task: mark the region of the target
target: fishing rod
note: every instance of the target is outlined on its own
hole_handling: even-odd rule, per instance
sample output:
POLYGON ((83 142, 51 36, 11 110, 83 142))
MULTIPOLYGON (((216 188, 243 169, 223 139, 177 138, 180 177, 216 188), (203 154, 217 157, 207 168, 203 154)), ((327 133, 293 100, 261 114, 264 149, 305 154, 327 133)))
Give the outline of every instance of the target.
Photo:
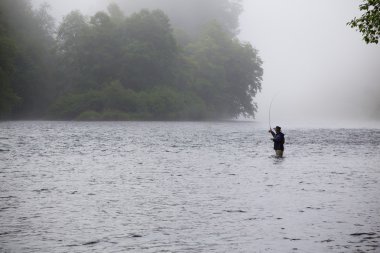
POLYGON ((269 109, 269 125, 270 129, 272 129, 271 126, 271 109, 274 99, 281 93, 276 93, 278 94, 275 94, 272 98, 269 109))

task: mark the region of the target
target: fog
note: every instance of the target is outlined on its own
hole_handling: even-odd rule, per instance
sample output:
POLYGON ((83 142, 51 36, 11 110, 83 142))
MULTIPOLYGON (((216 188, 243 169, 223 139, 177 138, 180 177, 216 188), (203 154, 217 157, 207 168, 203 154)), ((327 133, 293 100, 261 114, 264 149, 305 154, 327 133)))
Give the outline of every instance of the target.
MULTIPOLYGON (((264 80, 262 84, 262 90, 255 99, 259 109, 255 119, 261 122, 268 122, 269 105, 275 95, 271 112, 272 124, 280 125, 293 123, 304 124, 319 122, 327 123, 332 122, 362 122, 380 118, 380 45, 368 45, 361 39, 361 34, 346 25, 349 20, 361 14, 358 8, 361 2, 357 0, 337 0, 333 1, 325 0, 293 0, 289 1, 277 0, 270 1, 262 0, 244 0, 243 5, 244 10, 240 19, 240 39, 251 43, 259 52, 260 56, 264 62, 264 80)), ((111 1, 107 0, 71 0, 59 1, 46 1, 52 6, 51 13, 59 20, 71 10, 77 9, 87 15, 91 15, 100 10, 104 10, 111 1)), ((135 6, 129 5, 130 12, 142 5, 140 0, 135 6)), ((45 1, 33 0, 36 6, 45 1)), ((125 7, 121 1, 115 1, 125 7)), ((145 7, 157 8, 157 5, 145 7)), ((142 1, 147 3, 152 1, 142 1)))
POLYGON ((251 42, 259 51, 264 63, 264 79, 262 93, 258 95, 257 100, 259 107, 258 120, 267 121, 270 101, 278 93, 272 105, 272 121, 279 124, 293 122, 301 123, 330 122, 359 122, 379 118, 380 102, 380 45, 366 45, 358 32, 345 25, 354 16, 360 16, 358 8, 361 1, 349 0, 341 0, 331 1, 327 0, 309 1, 300 0, 284 1, 278 0, 268 1, 258 0, 250 1, 246 0, 244 4, 244 11, 241 17, 241 31, 240 38, 251 42))

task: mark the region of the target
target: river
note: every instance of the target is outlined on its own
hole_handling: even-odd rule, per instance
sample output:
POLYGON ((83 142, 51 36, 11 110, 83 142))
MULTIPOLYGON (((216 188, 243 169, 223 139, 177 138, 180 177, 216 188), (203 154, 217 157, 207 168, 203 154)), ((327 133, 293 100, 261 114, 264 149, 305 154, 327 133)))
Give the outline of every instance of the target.
POLYGON ((303 252, 380 252, 380 128, 287 128, 283 126, 286 139, 284 158, 276 158, 267 129, 253 122, 69 122, 22 121, 0 123, 0 252, 303 252))

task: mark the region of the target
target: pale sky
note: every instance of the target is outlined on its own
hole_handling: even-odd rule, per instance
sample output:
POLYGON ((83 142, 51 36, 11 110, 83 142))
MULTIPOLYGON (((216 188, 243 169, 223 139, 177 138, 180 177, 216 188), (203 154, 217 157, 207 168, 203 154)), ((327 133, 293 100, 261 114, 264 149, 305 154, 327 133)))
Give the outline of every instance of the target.
MULTIPOLYGON (((244 0, 244 11, 240 20, 241 31, 239 38, 243 41, 248 41, 257 49, 264 63, 264 80, 262 84, 262 91, 256 98, 259 108, 256 120, 263 122, 268 122, 269 104, 273 97, 277 94, 272 106, 272 124, 279 124, 300 123, 362 121, 368 119, 380 103, 380 45, 368 45, 363 41, 360 33, 349 27, 345 24, 354 17, 360 15, 358 7, 362 1, 356 0, 244 0)), ((99 10, 104 10, 110 1, 106 0, 70 0, 60 1, 48 0, 52 8, 52 13, 60 21, 63 15, 74 9, 78 9, 88 16, 99 10)), ((44 0, 33 0, 37 4, 44 0)))
POLYGON ((245 0, 244 6, 245 11, 241 17, 241 39, 252 43, 255 48, 259 50, 260 55, 264 62, 264 79, 262 93, 257 96, 259 110, 256 120, 267 121, 270 101, 278 93, 272 105, 272 121, 279 124, 294 121, 298 123, 320 121, 359 121, 367 119, 373 111, 376 103, 380 102, 380 45, 367 45, 362 41, 361 34, 345 24, 354 17, 360 15, 358 8, 361 1, 355 0, 250 0, 245 0))

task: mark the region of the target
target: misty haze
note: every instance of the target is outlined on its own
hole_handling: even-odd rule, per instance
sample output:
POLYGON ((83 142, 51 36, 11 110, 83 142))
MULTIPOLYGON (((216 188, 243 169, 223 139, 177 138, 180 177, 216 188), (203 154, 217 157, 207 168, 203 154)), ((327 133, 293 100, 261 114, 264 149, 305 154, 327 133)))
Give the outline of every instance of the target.
POLYGON ((380 17, 380 1, 358 0, 274 0, 0 0, 0 252, 378 252, 380 248, 380 167, 380 17))

